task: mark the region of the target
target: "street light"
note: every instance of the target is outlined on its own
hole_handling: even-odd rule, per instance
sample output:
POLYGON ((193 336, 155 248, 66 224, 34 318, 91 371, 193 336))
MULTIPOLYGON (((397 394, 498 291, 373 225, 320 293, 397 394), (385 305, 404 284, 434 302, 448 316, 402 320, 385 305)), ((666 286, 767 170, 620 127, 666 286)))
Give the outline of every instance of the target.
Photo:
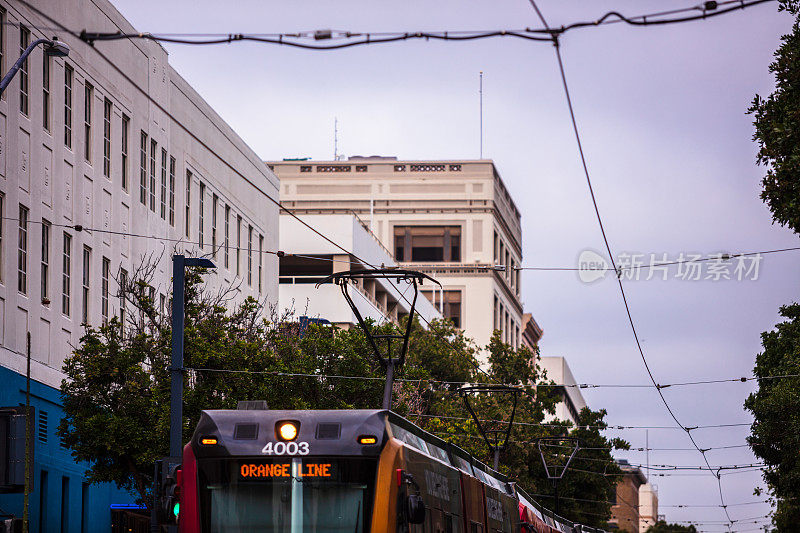
POLYGON ((19 70, 35 47, 40 44, 44 44, 44 53, 49 56, 54 57, 64 57, 68 55, 70 50, 68 45, 54 37, 52 40, 48 39, 38 39, 29 45, 0 82, 0 94, 1 96, 15 75, 19 70))

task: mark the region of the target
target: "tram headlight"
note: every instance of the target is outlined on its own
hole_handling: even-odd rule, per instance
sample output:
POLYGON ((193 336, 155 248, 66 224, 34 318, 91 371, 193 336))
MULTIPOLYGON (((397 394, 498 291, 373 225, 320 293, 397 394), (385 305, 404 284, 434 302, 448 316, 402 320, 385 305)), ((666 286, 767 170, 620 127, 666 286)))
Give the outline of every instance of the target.
POLYGON ((293 421, 281 421, 276 424, 276 433, 278 438, 283 441, 292 441, 296 439, 298 435, 299 429, 299 422, 293 421))

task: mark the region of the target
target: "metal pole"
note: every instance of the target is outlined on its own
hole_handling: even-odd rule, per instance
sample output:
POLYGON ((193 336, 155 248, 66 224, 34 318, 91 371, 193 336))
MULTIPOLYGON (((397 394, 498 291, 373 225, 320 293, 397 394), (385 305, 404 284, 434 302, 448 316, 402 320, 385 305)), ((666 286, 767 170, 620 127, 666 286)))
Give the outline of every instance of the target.
POLYGON ((154 463, 153 490, 153 494, 150 517, 150 529, 151 533, 158 533, 160 528, 159 527, 158 519, 159 503, 160 479, 161 475, 160 474, 161 460, 156 460, 154 463))
POLYGON ((27 59, 27 58, 36 46, 43 43, 53 44, 53 41, 46 39, 38 39, 30 44, 14 64, 6 75, 0 81, 0 96, 3 93, 21 67, 27 59))
POLYGON ((31 336, 29 331, 27 332, 26 353, 27 362, 26 379, 26 422, 25 445, 25 469, 23 519, 23 533, 28 533, 29 529, 29 498, 31 490, 31 466, 30 462, 31 456, 31 430, 32 424, 31 415, 30 394, 31 372, 31 336))
POLYGON ((560 516, 560 505, 558 487, 558 479, 554 479, 555 504, 555 513, 560 516))
POLYGON ((173 257, 173 291, 172 314, 172 351, 170 372, 171 378, 170 423, 170 457, 181 457, 182 441, 182 409, 183 375, 184 329, 185 256, 176 253, 173 257))
POLYGON ((392 390, 394 375, 394 371, 395 361, 389 352, 386 373, 386 379, 383 398, 382 409, 387 410, 391 410, 392 390))
POLYGON ((495 447, 494 452, 494 458, 493 462, 495 471, 499 471, 500 447, 495 447))
POLYGON ((480 155, 479 159, 483 159, 483 96, 482 85, 483 73, 484 72, 480 71, 479 80, 480 78, 479 87, 480 113, 480 155))

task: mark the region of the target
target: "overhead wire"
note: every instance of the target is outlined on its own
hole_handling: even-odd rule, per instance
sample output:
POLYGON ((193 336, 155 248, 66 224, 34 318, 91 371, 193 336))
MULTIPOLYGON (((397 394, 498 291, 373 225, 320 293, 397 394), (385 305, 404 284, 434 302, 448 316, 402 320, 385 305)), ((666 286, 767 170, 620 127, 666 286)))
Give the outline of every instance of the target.
MULTIPOLYGON (((560 46, 559 33, 551 33, 553 45, 574 135, 577 145, 579 157, 604 245, 613 269, 617 271, 615 259, 604 227, 585 156, 570 93, 560 46)), ((645 369, 659 396, 671 417, 680 429, 685 431, 692 444, 702 456, 708 468, 716 478, 718 485, 720 501, 730 527, 733 523, 725 503, 720 473, 713 474, 711 465, 706 454, 697 443, 690 429, 681 423, 667 401, 652 372, 642 347, 627 299, 621 276, 617 275, 617 282, 633 337, 645 369)), ((546 20, 536 5, 536 0, 529 0, 544 26, 550 30, 546 20)), ((617 13, 618 17, 628 22, 625 18, 617 13)))

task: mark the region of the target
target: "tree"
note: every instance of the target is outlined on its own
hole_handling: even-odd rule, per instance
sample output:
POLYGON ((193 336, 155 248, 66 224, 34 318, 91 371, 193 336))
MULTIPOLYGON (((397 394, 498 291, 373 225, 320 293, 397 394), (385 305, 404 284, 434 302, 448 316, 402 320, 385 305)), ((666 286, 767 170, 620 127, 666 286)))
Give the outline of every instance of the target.
POLYGON ((752 412, 755 419, 748 441, 753 451, 767 466, 763 477, 776 501, 777 507, 773 520, 779 532, 795 531, 800 519, 800 500, 796 499, 800 491, 800 399, 797 392, 800 385, 800 378, 789 378, 771 379, 769 376, 800 375, 800 304, 781 307, 780 314, 787 320, 778 324, 774 330, 762 333, 763 352, 757 356, 754 374, 758 381, 758 390, 750 395, 745 402, 745 408, 752 412))
POLYGON ((686 526, 677 524, 669 524, 663 520, 659 520, 657 523, 647 529, 645 533, 697 533, 697 530, 694 525, 690 525, 686 526))
POLYGON ((775 74, 776 90, 766 98, 756 95, 748 112, 754 116, 755 133, 753 138, 760 144, 756 160, 767 167, 766 175, 762 181, 763 188, 761 196, 772 212, 774 221, 790 228, 800 234, 800 18, 800 0, 779 0, 779 10, 784 10, 796 17, 791 33, 782 36, 782 44, 775 54, 775 60, 768 69, 775 74))
MULTIPOLYGON (((381 404, 384 372, 372 354, 361 328, 345 330, 313 325, 303 332, 290 316, 267 312, 252 299, 226 313, 230 291, 209 295, 202 285, 202 271, 189 271, 186 286, 186 323, 184 363, 188 369, 184 393, 184 441, 188 441, 203 409, 235 408, 238 400, 264 399, 272 409, 336 409, 375 408, 381 404), (368 379, 345 379, 340 376, 361 376, 368 379)), ((583 411, 578 429, 559 421, 541 425, 547 414, 552 414, 559 395, 535 364, 536 356, 525 348, 514 350, 495 335, 488 349, 490 364, 486 374, 477 371, 479 348, 448 320, 433 320, 427 329, 413 323, 407 359, 395 382, 393 409, 425 429, 450 440, 490 464, 487 451, 456 390, 465 382, 502 382, 522 387, 526 393, 520 404, 510 446, 503 455, 501 470, 552 508, 549 486, 534 439, 545 436, 574 435, 589 449, 580 451, 561 486, 563 516, 590 525, 603 525, 609 517, 614 475, 618 470, 610 455, 612 447, 626 447, 624 441, 609 441, 600 434, 605 412, 583 411), (588 505, 568 498, 599 500, 597 504, 588 505)), ((115 319, 100 328, 88 328, 74 354, 65 363, 67 378, 61 386, 66 416, 58 431, 77 459, 89 462, 88 478, 93 482, 109 481, 136 493, 143 504, 148 505, 153 461, 168 454, 170 330, 167 318, 159 314, 151 302, 148 279, 152 270, 144 266, 125 283, 121 294, 127 303, 125 325, 115 319)), ((503 419, 508 407, 496 398, 487 398, 480 411, 490 418, 503 419)), ((396 330, 394 324, 373 325, 380 334, 396 330)))

